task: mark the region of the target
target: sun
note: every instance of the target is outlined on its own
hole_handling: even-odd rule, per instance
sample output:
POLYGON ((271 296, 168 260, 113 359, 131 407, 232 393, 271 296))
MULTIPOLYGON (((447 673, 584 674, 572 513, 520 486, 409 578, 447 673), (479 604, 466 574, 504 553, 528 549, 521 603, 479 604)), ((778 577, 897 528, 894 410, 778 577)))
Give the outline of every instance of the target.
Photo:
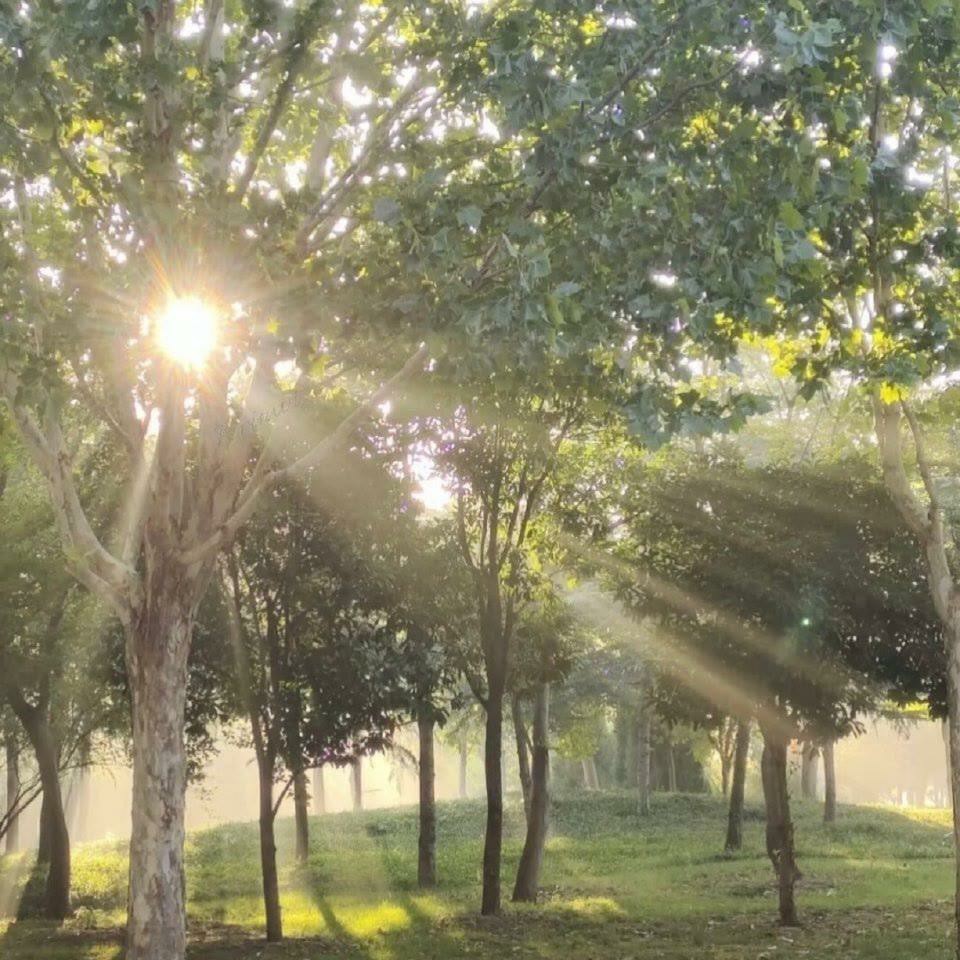
POLYGON ((192 295, 170 299, 157 319, 155 334, 157 345, 162 352, 181 367, 195 369, 203 366, 216 345, 218 336, 218 323, 216 314, 211 306, 198 297, 192 295))

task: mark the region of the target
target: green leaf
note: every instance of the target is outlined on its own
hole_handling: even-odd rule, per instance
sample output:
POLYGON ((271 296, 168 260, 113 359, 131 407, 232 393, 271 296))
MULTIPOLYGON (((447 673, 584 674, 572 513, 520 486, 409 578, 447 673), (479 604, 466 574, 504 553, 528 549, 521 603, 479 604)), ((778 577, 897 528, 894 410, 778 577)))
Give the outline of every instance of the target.
POLYGON ((460 225, 469 227, 475 229, 479 228, 483 215, 481 210, 476 205, 470 205, 459 210, 457 214, 457 220, 460 225))
POLYGON ((779 219, 788 229, 795 230, 803 229, 805 225, 804 217, 802 215, 790 201, 782 201, 779 206, 779 219))
POLYGON ((401 210, 399 203, 394 199, 381 197, 375 201, 373 209, 373 215, 375 220, 384 223, 395 223, 399 218, 401 210))

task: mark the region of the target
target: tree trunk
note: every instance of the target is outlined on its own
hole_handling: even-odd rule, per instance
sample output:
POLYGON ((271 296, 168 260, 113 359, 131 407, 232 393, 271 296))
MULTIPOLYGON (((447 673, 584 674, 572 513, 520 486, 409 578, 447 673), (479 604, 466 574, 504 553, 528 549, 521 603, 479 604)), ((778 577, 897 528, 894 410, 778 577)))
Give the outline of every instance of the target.
POLYGON ((518 695, 514 694, 511 699, 511 710, 518 757, 518 766, 522 795, 525 819, 529 819, 531 802, 531 783, 532 779, 526 727, 523 718, 520 700, 518 695))
POLYGON ((725 843, 725 851, 730 852, 741 849, 745 783, 750 741, 750 720, 740 720, 737 725, 736 739, 729 804, 727 833, 725 843))
POLYGON ((960 614, 955 604, 952 608, 953 616, 948 635, 947 664, 947 682, 949 721, 948 720, 951 779, 951 796, 953 815, 955 858, 955 898, 954 907, 956 934, 955 948, 957 960, 960 960, 960 614))
POLYGON ((795 860, 793 824, 791 818, 787 785, 787 752, 788 740, 785 735, 764 731, 764 743, 761 767, 766 813, 766 848, 777 875, 779 896, 779 918, 781 925, 797 925, 797 919, 794 898, 794 885, 799 875, 795 860))
POLYGON ((48 919, 63 920, 70 913, 71 852, 60 780, 58 747, 48 719, 46 705, 37 706, 29 704, 17 689, 7 695, 11 706, 27 735, 35 754, 42 791, 42 799, 37 864, 46 870, 44 891, 42 903, 31 902, 32 898, 24 898, 22 916, 37 909, 48 919))
POLYGON ((831 823, 836 820, 836 783, 834 741, 829 739, 823 745, 824 784, 825 788, 824 815, 824 822, 831 823))
POLYGON ((950 786, 952 782, 952 767, 950 753, 950 725, 948 720, 944 719, 941 723, 941 732, 944 744, 946 779, 945 806, 949 805, 950 801, 950 786))
POLYGON ((38 836, 36 862, 43 865, 50 864, 52 853, 50 801, 45 792, 41 792, 41 805, 38 824, 38 836))
POLYGON ((302 769, 294 776, 294 796, 295 818, 296 848, 296 859, 298 863, 305 863, 309 857, 309 798, 306 774, 302 769))
POLYGON ((437 881, 436 866, 436 820, 435 787, 434 725, 433 719, 421 715, 418 719, 419 745, 419 827, 418 850, 418 884, 421 888, 434 887, 437 881))
POLYGON ((729 759, 726 754, 720 751, 721 777, 721 794, 724 799, 728 798, 730 787, 731 764, 729 759))
POLYGON ((585 788, 589 791, 595 791, 599 790, 599 781, 594 756, 583 757, 581 761, 585 788))
POLYGON ((127 636, 128 674, 132 700, 132 747, 133 761, 132 828, 130 847, 129 896, 126 960, 180 960, 185 955, 186 935, 184 856, 184 818, 187 763, 184 738, 187 662, 192 629, 192 616, 177 610, 177 591, 186 589, 182 583, 170 583, 165 591, 150 583, 144 587, 149 601, 127 636))
POLYGON ((274 764, 270 757, 259 757, 258 761, 259 783, 259 829, 262 884, 266 923, 266 938, 269 943, 282 941, 283 935, 276 852, 273 784, 274 764))
POLYGON ((534 707, 533 730, 533 754, 530 810, 527 817, 527 830, 513 894, 513 901, 535 902, 537 898, 541 868, 547 831, 549 807, 549 684, 543 683, 538 687, 534 707))
POLYGON ((817 766, 819 755, 819 751, 816 745, 809 742, 805 742, 802 749, 801 762, 801 796, 807 800, 816 800, 818 791, 818 771, 817 766))
POLYGON ((486 916, 499 914, 501 905, 500 874, 503 825, 503 788, 502 763, 503 688, 491 678, 489 695, 487 699, 484 752, 485 779, 487 799, 487 811, 482 872, 483 883, 481 913, 486 916))
POLYGON ((351 762, 351 779, 352 801, 353 810, 356 812, 362 811, 363 807, 362 768, 362 761, 360 757, 355 757, 351 762))
POLYGON ((326 813, 325 783, 323 765, 314 768, 313 777, 313 789, 314 809, 316 814, 321 815, 326 813))
POLYGON ((673 793, 677 792, 677 777, 675 749, 673 743, 668 743, 666 748, 667 766, 667 791, 673 793))
POLYGON ((616 710, 615 719, 615 730, 616 748, 614 770, 614 781, 617 787, 625 787, 628 783, 628 760, 630 719, 623 704, 619 704, 616 710))
MULTIPOLYGON (((19 794, 21 787, 19 772, 19 752, 15 736, 10 732, 5 739, 6 785, 6 801, 8 810, 12 808, 19 794)), ((9 855, 17 852, 19 845, 19 815, 12 817, 8 825, 5 837, 5 852, 9 855)))
POLYGON ((63 920, 70 912, 71 852, 69 835, 65 816, 59 772, 58 753, 52 733, 44 718, 38 718, 35 731, 28 731, 36 753, 39 772, 43 789, 43 809, 48 849, 48 868, 44 899, 44 914, 48 919, 63 920))
POLYGON ((649 815, 650 809, 651 781, 651 717, 647 704, 642 704, 637 729, 637 775, 638 797, 638 813, 643 816, 649 815))
POLYGON ((464 732, 461 737, 458 745, 459 757, 459 771, 458 794, 460 799, 466 799, 468 795, 467 766, 468 766, 468 747, 466 733, 464 732))

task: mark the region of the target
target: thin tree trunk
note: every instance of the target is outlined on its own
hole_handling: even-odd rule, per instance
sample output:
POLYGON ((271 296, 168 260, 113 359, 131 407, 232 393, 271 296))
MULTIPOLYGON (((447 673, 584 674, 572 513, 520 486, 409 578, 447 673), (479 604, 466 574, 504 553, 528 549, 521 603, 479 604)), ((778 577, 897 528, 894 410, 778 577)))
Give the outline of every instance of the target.
POLYGON ((313 793, 314 809, 316 814, 321 815, 326 813, 325 781, 324 776, 324 769, 322 765, 314 769, 313 776, 313 793))
POLYGON ((836 781, 834 740, 827 740, 823 745, 824 784, 825 788, 824 813, 824 822, 831 823, 836 820, 836 781))
POLYGON ((667 764, 667 776, 668 774, 667 791, 673 793, 677 792, 677 778, 675 749, 673 743, 668 743, 666 748, 667 764))
POLYGON ((599 790, 599 781, 594 756, 583 757, 581 761, 585 788, 589 791, 595 791, 599 790))
POLYGON ((192 616, 176 611, 176 591, 184 585, 171 581, 165 590, 151 584, 144 587, 151 604, 142 612, 127 641, 128 672, 132 701, 132 733, 133 779, 126 960, 180 960, 185 954, 186 938, 184 854, 184 819, 187 763, 184 736, 188 654, 192 629, 192 616))
POLYGON ((511 698, 511 711, 517 749, 519 778, 521 787, 525 818, 529 820, 531 801, 531 783, 532 779, 526 727, 523 719, 520 698, 516 693, 511 698))
MULTIPOLYGON (((947 689, 948 695, 950 764, 951 776, 951 796, 953 816, 954 840, 955 851, 960 851, 960 612, 954 603, 952 610, 953 616, 948 635, 947 664, 947 689)), ((956 936, 955 947, 957 960, 960 960, 960 852, 954 856, 955 864, 955 893, 954 908, 956 936)))
MULTIPOLYGON (((6 802, 8 810, 12 808, 19 794, 21 787, 19 771, 19 752, 16 739, 12 732, 8 732, 5 741, 6 782, 6 802)), ((19 814, 10 819, 5 837, 5 851, 8 855, 16 853, 19 847, 19 814)))
POLYGON ((614 769, 614 781, 617 787, 625 787, 628 783, 628 759, 630 719, 627 715, 623 704, 618 704, 615 716, 615 727, 616 749, 614 769))
POLYGON ((296 844, 296 861, 304 864, 309 858, 309 798, 306 774, 302 769, 295 775, 293 792, 294 796, 296 844))
POLYGON ((44 900, 44 914, 48 919, 62 920, 70 914, 71 856, 70 839, 65 814, 58 765, 57 751, 51 731, 46 726, 39 731, 39 737, 36 748, 39 772, 43 786, 44 800, 47 805, 47 816, 46 823, 49 841, 49 861, 44 900))
POLYGON ((766 812, 766 848, 778 878, 779 906, 779 918, 781 925, 796 926, 797 920, 794 897, 794 886, 799 874, 795 861, 794 832, 790 811, 787 783, 787 736, 780 734, 775 734, 765 730, 761 769, 766 812))
POLYGON ((729 797, 730 784, 731 764, 730 759, 722 752, 720 753, 721 773, 721 794, 724 799, 729 797))
POLYGON ((466 733, 465 730, 461 736, 458 746, 459 756, 459 770, 458 793, 460 799, 466 799, 468 795, 467 769, 468 765, 468 747, 466 733))
POLYGON ((434 724, 432 718, 421 715, 418 719, 419 747, 419 827, 418 850, 418 884, 421 888, 434 887, 437 881, 436 862, 436 820, 435 787, 434 724))
POLYGON ((533 754, 530 810, 527 819, 527 830, 513 894, 513 901, 536 902, 548 824, 549 802, 549 684, 541 683, 537 690, 534 708, 533 729, 533 754))
MULTIPOLYGON (((63 802, 56 741, 46 715, 46 708, 29 704, 17 691, 9 695, 11 706, 27 734, 35 754, 43 793, 37 863, 46 869, 44 893, 40 910, 47 919, 62 920, 70 914, 71 850, 63 802)), ((30 910, 34 905, 25 901, 25 909, 30 910)))
POLYGON ((640 774, 639 767, 639 723, 638 716, 632 712, 627 718, 625 776, 624 785, 628 788, 634 788, 638 786, 640 774))
POLYGON ((273 792, 273 763, 270 757, 259 757, 258 761, 259 781, 259 830, 262 885, 266 924, 266 938, 268 942, 278 942, 283 939, 282 918, 279 891, 275 834, 275 816, 273 792))
POLYGON ((503 816, 502 739, 503 711, 503 687, 490 677, 490 689, 486 705, 486 715, 484 757, 487 809, 482 872, 483 883, 481 913, 486 916, 499 914, 501 906, 500 873, 502 848, 503 816))
POLYGON ((36 863, 43 865, 49 864, 52 856, 51 821, 50 801, 46 793, 41 792, 41 805, 38 823, 38 834, 36 863))
POLYGON ((637 728, 637 775, 638 797, 638 813, 643 816, 649 815, 650 809, 651 783, 651 719, 649 707, 645 702, 641 707, 637 728))
POLYGON ((818 792, 818 771, 817 767, 819 755, 819 751, 816 745, 810 742, 805 742, 802 749, 801 760, 801 796, 807 800, 815 800, 818 792))
POLYGON ((941 732, 944 744, 946 779, 946 790, 944 796, 945 801, 944 806, 949 805, 950 801, 950 786, 952 782, 952 767, 950 753, 950 726, 949 722, 946 718, 941 721, 941 732))
POLYGON ((351 781, 352 799, 353 811, 360 812, 363 808, 362 763, 361 757, 355 757, 351 762, 351 781))
POLYGON ((740 720, 737 725, 735 748, 729 803, 727 832, 724 851, 731 852, 742 849, 742 840, 743 811, 746 773, 750 742, 750 731, 751 725, 749 720, 740 720))

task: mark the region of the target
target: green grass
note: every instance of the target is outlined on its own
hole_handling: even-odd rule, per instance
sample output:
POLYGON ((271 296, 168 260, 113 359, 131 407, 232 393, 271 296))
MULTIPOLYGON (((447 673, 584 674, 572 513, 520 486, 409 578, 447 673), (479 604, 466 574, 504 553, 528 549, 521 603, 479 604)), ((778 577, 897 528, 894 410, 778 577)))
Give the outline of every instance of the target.
MULTIPOLYGON (((501 918, 477 917, 483 809, 474 801, 439 806, 439 891, 424 895, 415 887, 416 817, 412 809, 329 816, 312 820, 312 855, 306 868, 294 867, 292 822, 277 824, 287 944, 267 947, 260 939, 259 865, 255 825, 239 824, 192 834, 188 850, 188 889, 192 960, 322 960, 447 960, 460 957, 482 960, 631 960, 827 958, 889 960, 950 958, 953 861, 948 812, 846 806, 837 825, 823 826, 816 805, 798 805, 796 813, 800 866, 805 875, 797 891, 803 927, 785 930, 776 927, 772 870, 763 853, 763 823, 758 809, 749 808, 743 853, 730 859, 718 856, 725 820, 722 802, 702 796, 657 796, 651 817, 639 820, 629 795, 607 794, 561 798, 556 801, 544 872, 544 902, 535 907, 507 905, 501 918)), ((0 922, 0 956, 5 960, 117 960, 125 891, 125 854, 122 845, 81 846, 75 853, 75 916, 61 930, 45 924, 0 922)), ((519 809, 509 810, 503 874, 506 900, 522 841, 519 809)), ((26 863, 0 860, 0 910, 14 902, 26 863)))

